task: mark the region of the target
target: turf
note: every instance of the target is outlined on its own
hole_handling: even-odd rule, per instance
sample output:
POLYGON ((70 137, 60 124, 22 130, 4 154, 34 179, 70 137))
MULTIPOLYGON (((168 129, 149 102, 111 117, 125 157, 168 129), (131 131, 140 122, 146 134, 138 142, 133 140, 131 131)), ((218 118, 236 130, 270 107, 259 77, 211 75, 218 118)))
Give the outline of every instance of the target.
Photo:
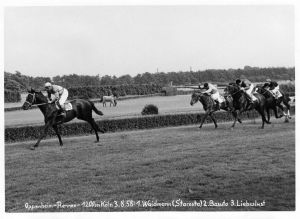
POLYGON ((215 130, 212 125, 206 125, 200 130, 196 125, 188 126, 137 131, 104 134, 100 136, 100 143, 93 143, 94 136, 71 138, 64 138, 64 147, 59 147, 57 139, 52 139, 42 142, 37 150, 32 151, 28 149, 33 142, 5 144, 5 207, 8 212, 47 211, 201 211, 256 210, 260 211, 273 210, 295 210, 295 124, 293 120, 288 124, 278 120, 263 130, 259 129, 259 125, 250 123, 238 124, 236 129, 231 130, 228 123, 220 124, 219 128, 215 130), (179 206, 175 207, 158 207, 158 203, 180 203, 181 199, 184 203, 207 202, 208 206, 194 207, 179 206), (54 204, 59 201, 66 205, 65 209, 55 207, 30 210, 25 208, 25 204, 36 205, 54 204), (231 206, 231 200, 238 203, 253 202, 265 202, 265 206, 255 207, 231 206), (228 206, 209 206, 209 201, 228 203, 228 206), (148 200, 152 207, 140 205, 148 200), (110 203, 112 207, 105 207, 105 203, 110 203), (67 206, 71 204, 79 204, 75 207, 67 206), (123 199, 124 208, 115 205, 121 206, 123 199), (135 202, 125 202, 130 200, 135 202))

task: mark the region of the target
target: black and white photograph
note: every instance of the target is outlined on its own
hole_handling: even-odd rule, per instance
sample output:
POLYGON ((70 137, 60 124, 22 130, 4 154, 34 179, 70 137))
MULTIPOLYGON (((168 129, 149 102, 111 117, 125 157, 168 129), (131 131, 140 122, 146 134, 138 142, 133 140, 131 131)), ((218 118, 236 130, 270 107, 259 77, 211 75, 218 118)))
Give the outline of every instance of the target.
POLYGON ((295 4, 229 4, 103 5, 8 5, 4 6, 4 74, 3 78, 4 106, 4 177, 5 213, 11 216, 15 213, 102 212, 196 212, 200 214, 207 212, 296 212, 296 140, 295 129, 296 123, 295 106, 296 102, 295 61, 295 4))

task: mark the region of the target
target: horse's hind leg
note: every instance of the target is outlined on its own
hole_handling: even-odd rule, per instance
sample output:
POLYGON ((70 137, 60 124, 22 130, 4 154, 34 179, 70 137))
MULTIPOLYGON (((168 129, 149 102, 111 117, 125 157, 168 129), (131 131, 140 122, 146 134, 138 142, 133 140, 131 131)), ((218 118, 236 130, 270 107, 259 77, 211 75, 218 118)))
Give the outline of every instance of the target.
POLYGON ((290 104, 287 102, 283 102, 287 109, 287 118, 289 119, 293 118, 290 116, 290 104))
POLYGON ((99 141, 98 130, 100 130, 98 126, 93 118, 90 119, 86 121, 91 125, 91 126, 95 132, 96 138, 98 143, 99 141))

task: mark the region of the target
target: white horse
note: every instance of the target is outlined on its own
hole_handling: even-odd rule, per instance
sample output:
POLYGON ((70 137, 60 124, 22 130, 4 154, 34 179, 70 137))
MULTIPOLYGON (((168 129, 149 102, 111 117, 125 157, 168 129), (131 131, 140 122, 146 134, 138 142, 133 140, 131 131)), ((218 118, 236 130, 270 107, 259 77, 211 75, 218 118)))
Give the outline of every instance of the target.
POLYGON ((99 102, 103 102, 103 107, 106 107, 106 102, 109 102, 110 104, 110 108, 111 106, 111 105, 116 106, 117 104, 116 97, 112 95, 110 96, 104 96, 102 97, 102 101, 99 102))

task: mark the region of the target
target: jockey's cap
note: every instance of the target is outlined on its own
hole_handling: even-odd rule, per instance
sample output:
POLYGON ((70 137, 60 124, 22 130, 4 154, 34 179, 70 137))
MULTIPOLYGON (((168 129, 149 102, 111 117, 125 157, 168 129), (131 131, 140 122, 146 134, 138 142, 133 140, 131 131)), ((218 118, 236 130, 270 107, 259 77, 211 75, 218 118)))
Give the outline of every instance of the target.
POLYGON ((53 85, 49 82, 48 82, 46 83, 45 84, 45 88, 50 87, 53 85))

